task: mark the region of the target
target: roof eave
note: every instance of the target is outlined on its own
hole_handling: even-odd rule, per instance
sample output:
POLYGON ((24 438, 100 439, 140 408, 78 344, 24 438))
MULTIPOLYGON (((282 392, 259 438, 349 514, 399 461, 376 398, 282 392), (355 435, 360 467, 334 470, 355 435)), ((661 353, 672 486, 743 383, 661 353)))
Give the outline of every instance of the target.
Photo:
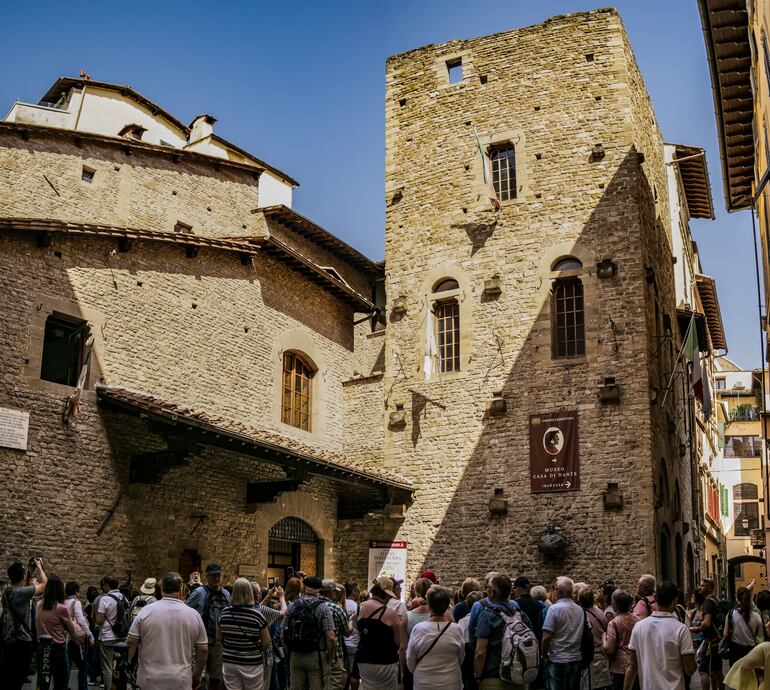
MULTIPOLYGON (((722 99, 720 90, 719 73, 717 65, 718 60, 714 47, 711 23, 709 16, 709 0, 698 0, 698 5, 701 17, 702 29, 704 34, 711 81, 715 115, 717 123, 717 136, 719 143, 725 205, 727 212, 734 212, 751 208, 751 195, 740 197, 734 201, 731 192, 731 181, 729 167, 727 144, 722 99)), ((745 11, 745 0, 742 7, 745 11)))

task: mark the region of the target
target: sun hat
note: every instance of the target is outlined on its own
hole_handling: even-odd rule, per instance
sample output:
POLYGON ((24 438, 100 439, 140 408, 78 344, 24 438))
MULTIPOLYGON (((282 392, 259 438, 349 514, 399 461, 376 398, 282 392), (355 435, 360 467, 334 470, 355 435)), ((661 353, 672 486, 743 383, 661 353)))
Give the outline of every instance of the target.
POLYGON ((396 597, 393 591, 394 587, 392 578, 382 576, 375 579, 373 583, 375 585, 390 597, 395 599, 396 597))
POLYGON ((144 582, 140 588, 140 592, 144 594, 151 595, 155 595, 157 582, 155 578, 147 578, 144 582))

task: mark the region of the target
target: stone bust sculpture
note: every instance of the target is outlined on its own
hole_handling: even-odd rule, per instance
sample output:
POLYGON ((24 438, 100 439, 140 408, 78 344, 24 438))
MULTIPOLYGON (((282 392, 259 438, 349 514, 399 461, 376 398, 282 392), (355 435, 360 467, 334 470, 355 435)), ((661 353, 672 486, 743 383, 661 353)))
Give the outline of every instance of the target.
POLYGON ((563 536, 557 533, 555 525, 552 523, 547 524, 547 531, 540 539, 538 546, 539 551, 547 556, 559 556, 563 555, 567 545, 563 536))

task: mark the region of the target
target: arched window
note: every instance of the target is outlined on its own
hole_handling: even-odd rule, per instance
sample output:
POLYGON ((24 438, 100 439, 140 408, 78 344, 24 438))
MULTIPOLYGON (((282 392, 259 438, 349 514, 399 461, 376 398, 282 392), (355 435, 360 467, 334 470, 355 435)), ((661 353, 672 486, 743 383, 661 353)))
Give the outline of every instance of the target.
POLYGON ((555 262, 552 267, 551 270, 555 272, 558 271, 577 270, 582 268, 582 262, 575 257, 569 256, 560 259, 555 262))
POLYGON ((439 363, 441 373, 460 371, 460 323, 459 284, 454 278, 443 278, 434 285, 432 302, 436 325, 436 339, 439 363))
POLYGON ((299 355, 293 352, 285 352, 283 360, 282 402, 282 422, 306 431, 311 431, 312 423, 312 380, 315 372, 311 366, 299 355))
POLYGON ((742 483, 734 486, 733 489, 733 495, 735 500, 758 500, 758 485, 751 483, 742 483))
POLYGON ((553 318, 552 341, 552 353, 555 358, 565 358, 583 356, 585 352, 585 335, 583 286, 579 277, 555 279, 552 291, 552 310, 553 318))

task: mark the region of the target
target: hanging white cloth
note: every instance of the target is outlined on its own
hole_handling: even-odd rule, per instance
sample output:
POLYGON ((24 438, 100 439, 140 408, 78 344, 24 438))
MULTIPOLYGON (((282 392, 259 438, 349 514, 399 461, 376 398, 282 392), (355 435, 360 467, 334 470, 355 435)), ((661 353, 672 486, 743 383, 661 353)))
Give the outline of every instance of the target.
POLYGON ((428 300, 428 308, 425 321, 426 327, 424 345, 424 363, 423 365, 425 380, 429 381, 432 377, 435 361, 438 357, 436 342, 434 323, 434 318, 432 306, 428 300))

